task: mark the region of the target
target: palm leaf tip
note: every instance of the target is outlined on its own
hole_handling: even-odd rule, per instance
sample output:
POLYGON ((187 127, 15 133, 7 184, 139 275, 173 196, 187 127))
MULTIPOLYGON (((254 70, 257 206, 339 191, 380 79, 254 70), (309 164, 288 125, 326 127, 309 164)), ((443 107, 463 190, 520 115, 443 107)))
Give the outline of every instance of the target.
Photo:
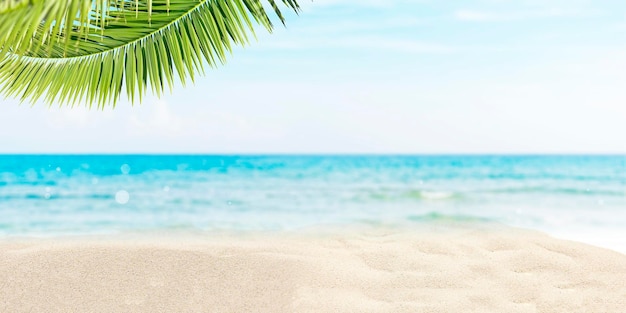
POLYGON ((224 63, 233 46, 246 44, 250 35, 254 35, 254 23, 271 31, 273 26, 270 15, 263 4, 271 8, 277 18, 284 23, 283 8, 299 12, 299 6, 295 0, 283 0, 281 6, 273 0, 181 0, 57 0, 9 0, 19 5, 6 5, 6 11, 0 11, 0 94, 32 102, 42 98, 48 103, 74 104, 84 102, 101 107, 115 104, 124 92, 132 102, 142 99, 147 90, 160 95, 178 79, 184 84, 189 80, 193 81, 197 72, 202 72, 206 63, 211 67, 224 63))

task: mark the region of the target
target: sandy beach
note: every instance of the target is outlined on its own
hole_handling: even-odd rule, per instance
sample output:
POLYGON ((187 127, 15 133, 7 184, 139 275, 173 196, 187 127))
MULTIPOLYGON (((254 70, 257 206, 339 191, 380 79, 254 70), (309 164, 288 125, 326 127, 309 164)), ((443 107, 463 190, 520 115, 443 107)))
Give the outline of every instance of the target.
POLYGON ((308 234, 258 234, 132 235, 96 238, 36 239, 4 240, 0 245, 0 312, 625 312, 626 305, 626 255, 579 243, 554 239, 540 233, 503 227, 484 229, 480 227, 456 226, 417 230, 374 229, 308 234))

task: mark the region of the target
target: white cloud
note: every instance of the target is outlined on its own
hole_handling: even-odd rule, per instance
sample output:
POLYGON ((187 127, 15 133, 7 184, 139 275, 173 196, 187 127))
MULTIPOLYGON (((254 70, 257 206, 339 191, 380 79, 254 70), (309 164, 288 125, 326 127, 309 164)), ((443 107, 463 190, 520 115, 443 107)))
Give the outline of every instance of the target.
POLYGON ((174 114, 170 108, 169 104, 165 100, 159 99, 153 99, 145 104, 140 108, 138 107, 133 110, 129 119, 128 129, 132 133, 140 135, 153 134, 151 135, 158 134, 162 136, 177 136, 182 132, 182 128, 185 122, 181 117, 174 114))
POLYGON ((318 7, 322 8, 325 7, 340 6, 363 7, 381 8, 388 7, 386 8, 392 7, 403 4, 410 3, 427 2, 427 0, 361 0, 315 0, 310 2, 305 0, 306 1, 302 1, 301 6, 308 7, 318 7))
POLYGON ((406 39, 394 39, 379 37, 358 37, 344 40, 334 43, 336 46, 340 46, 345 48, 376 49, 388 51, 410 53, 414 54, 417 53, 449 53, 454 52, 456 48, 446 45, 441 44, 424 42, 416 40, 406 39))
POLYGON ((89 124, 90 118, 89 110, 84 107, 76 107, 72 108, 59 108, 51 109, 49 113, 48 125, 53 128, 81 128, 86 126, 89 124))
POLYGON ((348 19, 334 20, 321 24, 312 24, 301 26, 299 25, 292 31, 301 37, 312 36, 324 36, 329 34, 338 33, 343 34, 364 33, 374 31, 387 31, 395 29, 405 30, 430 24, 433 21, 413 16, 405 15, 404 16, 380 17, 374 22, 356 17, 348 19))
POLYGON ((541 8, 543 9, 504 11, 490 11, 480 10, 464 9, 453 12, 453 15, 457 20, 473 22, 492 22, 519 21, 533 19, 551 18, 560 17, 580 17, 598 15, 598 11, 590 11, 586 10, 554 8, 541 8))
POLYGON ((277 40, 260 45, 255 49, 286 50, 326 50, 330 48, 338 48, 346 50, 356 49, 370 51, 383 51, 401 53, 424 53, 428 54, 449 53, 459 50, 455 47, 448 45, 405 38, 392 38, 377 36, 347 36, 338 38, 307 38, 300 40, 290 40, 290 38, 284 38, 284 40, 277 40))

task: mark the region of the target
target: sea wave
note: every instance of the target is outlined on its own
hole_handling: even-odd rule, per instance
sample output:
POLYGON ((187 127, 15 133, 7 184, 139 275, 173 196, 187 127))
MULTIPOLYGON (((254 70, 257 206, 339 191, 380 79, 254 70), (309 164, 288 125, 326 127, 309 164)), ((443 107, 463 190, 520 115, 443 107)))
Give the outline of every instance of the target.
POLYGON ((384 190, 377 189, 379 190, 372 190, 366 191, 368 198, 372 200, 395 201, 408 200, 435 201, 458 200, 463 198, 463 194, 458 192, 449 191, 427 190, 414 189, 406 190, 394 190, 392 189, 384 190))
POLYGON ((73 200, 77 199, 92 200, 106 200, 115 199, 115 194, 82 194, 78 195, 72 194, 67 195, 59 194, 33 193, 25 193, 23 194, 14 194, 0 195, 0 201, 25 200, 73 200))
POLYGON ((626 196, 626 189, 622 190, 608 189, 582 188, 570 187, 558 187, 536 186, 522 186, 518 187, 512 187, 488 189, 480 190, 479 192, 498 194, 533 194, 576 195, 590 196, 590 195, 613 196, 622 197, 626 196))
POLYGON ((459 214, 446 214, 435 212, 430 212, 430 213, 419 215, 408 215, 407 220, 414 222, 423 222, 427 223, 436 222, 493 222, 496 220, 494 219, 480 216, 459 214))

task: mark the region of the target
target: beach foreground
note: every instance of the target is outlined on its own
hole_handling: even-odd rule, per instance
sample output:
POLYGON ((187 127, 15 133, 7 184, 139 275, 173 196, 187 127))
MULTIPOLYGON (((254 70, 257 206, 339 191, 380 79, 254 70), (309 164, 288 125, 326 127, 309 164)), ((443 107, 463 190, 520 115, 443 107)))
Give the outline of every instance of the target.
POLYGON ((539 233, 515 229, 456 226, 416 230, 374 229, 309 234, 179 235, 163 236, 127 235, 116 238, 106 238, 5 240, 0 245, 0 312, 625 312, 626 302, 626 256, 619 253, 578 243, 554 239, 539 233))

